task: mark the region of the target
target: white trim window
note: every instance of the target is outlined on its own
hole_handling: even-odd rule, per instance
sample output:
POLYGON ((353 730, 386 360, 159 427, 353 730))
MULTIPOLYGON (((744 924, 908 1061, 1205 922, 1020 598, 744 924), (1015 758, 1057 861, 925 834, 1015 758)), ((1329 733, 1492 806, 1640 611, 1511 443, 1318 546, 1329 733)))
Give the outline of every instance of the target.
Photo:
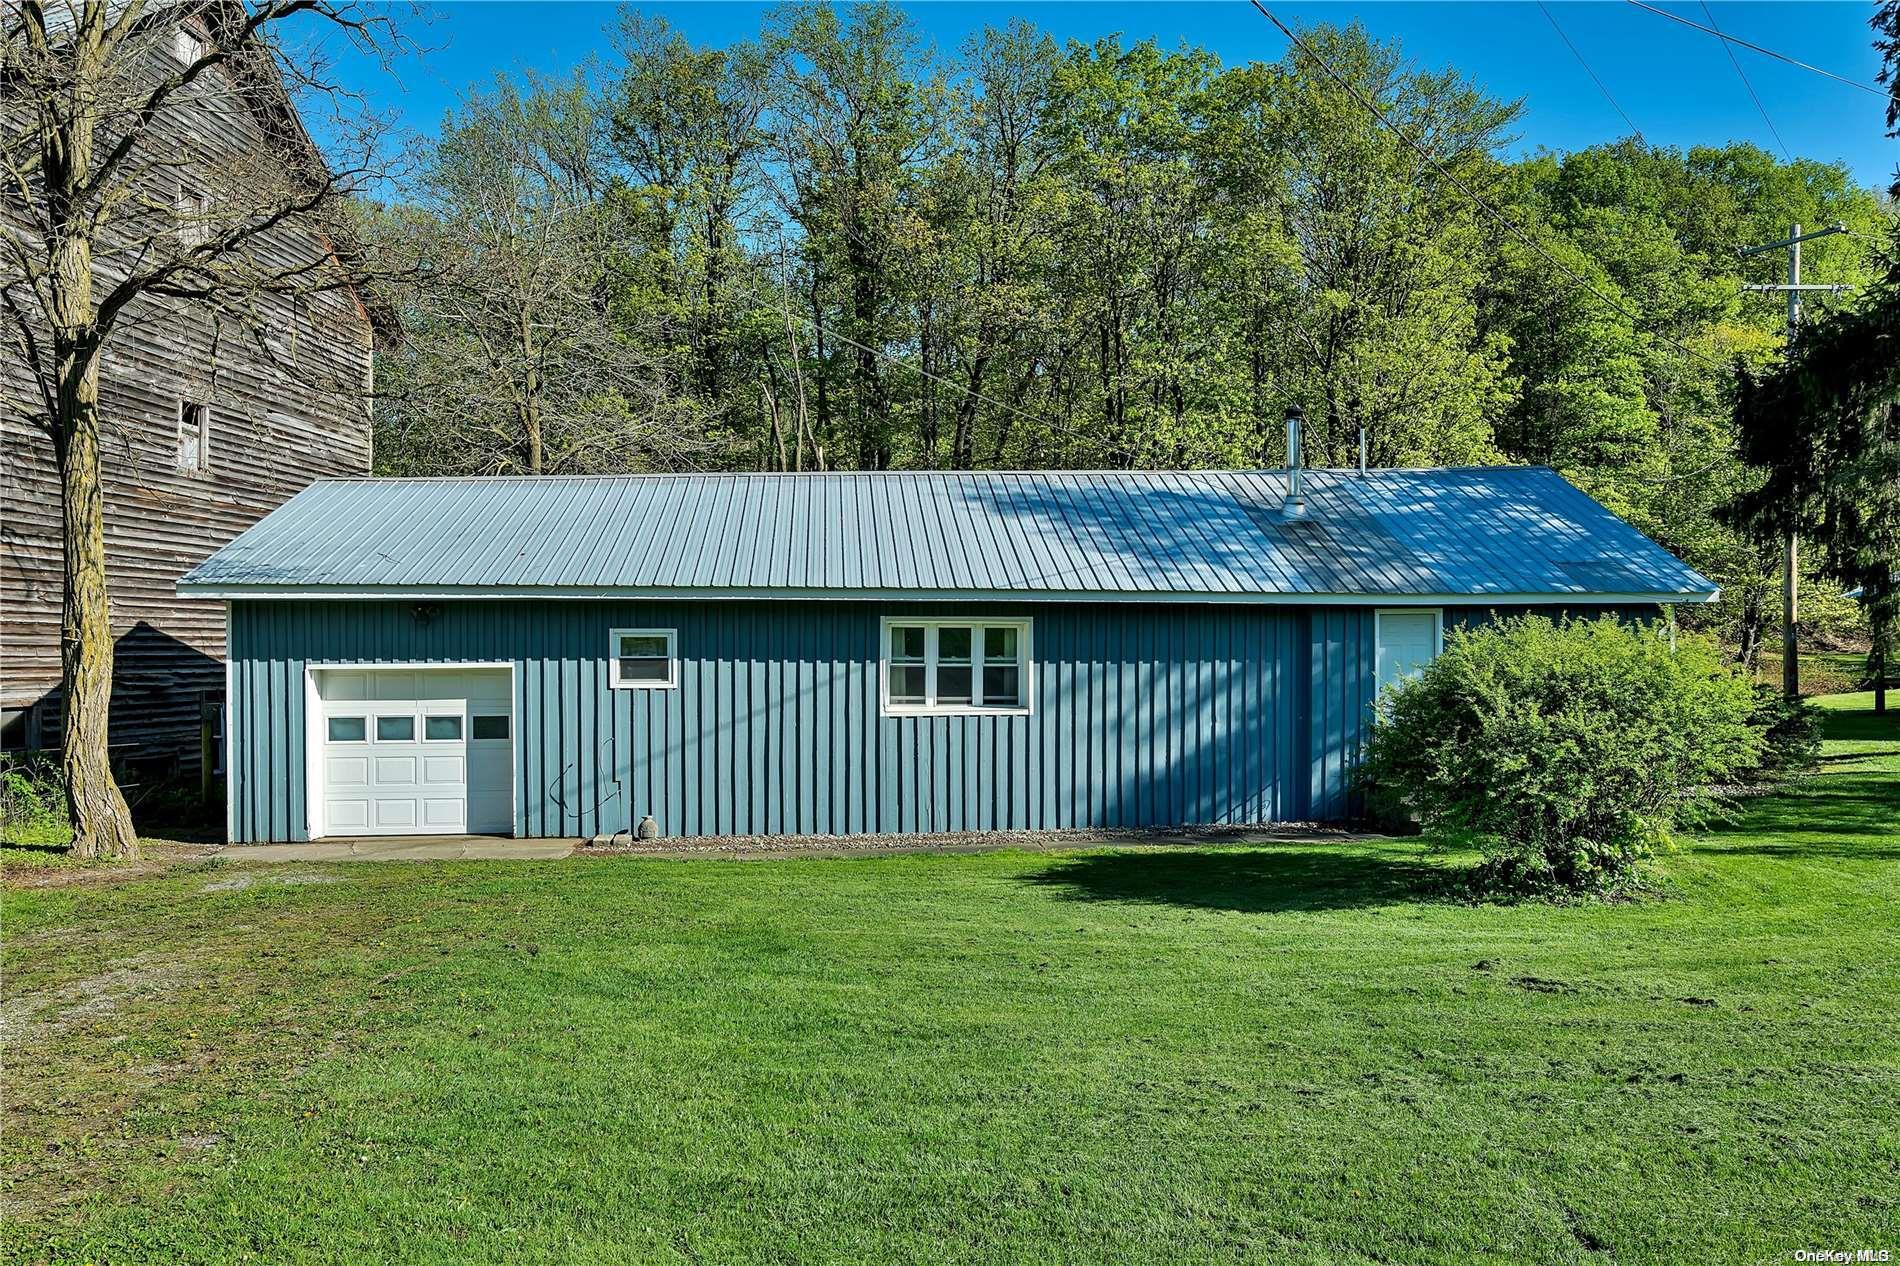
POLYGON ((610 632, 609 674, 611 687, 615 689, 668 689, 676 687, 678 682, 677 651, 677 631, 673 629, 615 629, 610 632))
POLYGON ((1031 709, 1031 621, 1026 619, 920 619, 887 616, 881 624, 882 711, 886 715, 1027 714, 1031 709))

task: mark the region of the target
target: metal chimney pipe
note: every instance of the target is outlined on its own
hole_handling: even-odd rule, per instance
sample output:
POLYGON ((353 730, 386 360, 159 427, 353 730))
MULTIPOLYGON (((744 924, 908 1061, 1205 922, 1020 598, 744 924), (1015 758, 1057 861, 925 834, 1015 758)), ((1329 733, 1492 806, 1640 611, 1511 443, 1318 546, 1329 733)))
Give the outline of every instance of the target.
POLYGON ((1367 474, 1367 463, 1368 445, 1366 428, 1362 426, 1359 430, 1359 454, 1358 473, 1362 478, 1367 474))
POLYGON ((1301 428, 1303 420, 1303 411, 1298 404, 1290 404, 1286 412, 1288 489, 1283 509, 1288 516, 1297 517, 1304 514, 1305 508, 1301 485, 1301 428))

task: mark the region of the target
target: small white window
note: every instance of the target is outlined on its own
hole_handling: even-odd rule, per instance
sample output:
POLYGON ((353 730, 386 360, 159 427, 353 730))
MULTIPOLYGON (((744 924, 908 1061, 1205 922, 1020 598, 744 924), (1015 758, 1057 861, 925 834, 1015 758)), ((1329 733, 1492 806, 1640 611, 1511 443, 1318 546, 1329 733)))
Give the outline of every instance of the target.
POLYGON ((916 620, 893 618, 884 620, 883 709, 887 715, 916 714, 1025 713, 1029 711, 1030 620, 916 620))
POLYGON ((175 58, 185 67, 195 63, 205 54, 205 42, 187 28, 181 26, 173 30, 173 50, 175 58))
POLYGON ((457 741, 462 738, 463 726, 463 718, 458 715, 432 715, 424 718, 424 737, 426 741, 457 741))
POLYGON ((677 685, 676 629, 636 629, 632 630, 613 630, 610 635, 610 684, 615 689, 672 688, 677 685))
POLYGON ((411 715, 385 715, 376 717, 375 735, 377 742, 408 742, 415 740, 415 718, 411 715))
POLYGON ((180 400, 178 416, 177 466, 180 471, 199 472, 208 469, 210 440, 210 407, 201 401, 180 400))

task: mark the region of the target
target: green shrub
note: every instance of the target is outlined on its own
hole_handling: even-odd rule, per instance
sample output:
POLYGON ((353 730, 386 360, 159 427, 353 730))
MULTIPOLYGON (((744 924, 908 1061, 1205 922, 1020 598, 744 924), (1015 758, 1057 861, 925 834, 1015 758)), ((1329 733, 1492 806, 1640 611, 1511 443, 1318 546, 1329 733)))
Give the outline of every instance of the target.
POLYGON ((1382 697, 1360 774, 1375 803, 1408 811, 1444 846, 1477 846, 1487 857, 1476 878, 1483 892, 1608 890, 1628 882, 1639 859, 1669 842, 1673 828, 1700 818, 1711 804, 1712 788, 1755 762, 1763 740, 1749 724, 1754 701, 1749 683, 1723 664, 1711 644, 1685 636, 1675 648, 1661 631, 1624 625, 1611 618, 1562 622, 1531 616, 1449 636, 1442 656, 1382 697))
POLYGON ((66 842, 69 834, 57 753, 33 752, 0 755, 0 842, 16 844, 54 844, 66 842))
POLYGON ((1822 711, 1804 700, 1788 700, 1777 685, 1757 684, 1754 688, 1754 703, 1749 722, 1763 737, 1760 757, 1742 775, 1752 781, 1773 781, 1812 769, 1818 764, 1822 745, 1822 711))

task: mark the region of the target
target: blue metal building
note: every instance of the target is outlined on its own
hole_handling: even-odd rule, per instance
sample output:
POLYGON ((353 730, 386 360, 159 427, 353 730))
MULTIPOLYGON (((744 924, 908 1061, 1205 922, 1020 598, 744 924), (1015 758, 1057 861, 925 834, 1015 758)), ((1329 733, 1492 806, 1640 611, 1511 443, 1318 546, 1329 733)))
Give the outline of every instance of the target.
POLYGON ((1436 654, 1445 627, 1527 610, 1639 613, 1714 597, 1714 586, 1547 469, 1507 467, 1374 472, 1286 472, 940 473, 333 481, 315 484, 184 577, 180 594, 229 602, 228 829, 231 840, 298 840, 334 835, 485 832, 585 836, 630 830, 650 815, 663 835, 817 834, 1259 823, 1349 816, 1348 774, 1378 688, 1436 654))

